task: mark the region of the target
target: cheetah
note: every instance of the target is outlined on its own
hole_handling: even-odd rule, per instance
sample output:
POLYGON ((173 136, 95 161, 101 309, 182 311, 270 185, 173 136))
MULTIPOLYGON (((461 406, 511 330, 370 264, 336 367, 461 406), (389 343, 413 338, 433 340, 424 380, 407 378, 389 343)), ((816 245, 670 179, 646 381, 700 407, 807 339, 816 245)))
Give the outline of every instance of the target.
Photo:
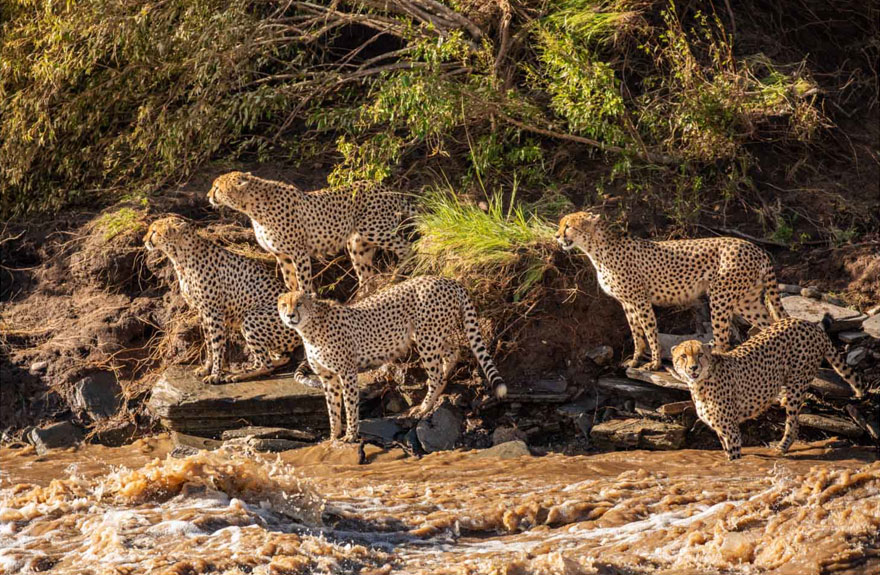
POLYGON ((229 172, 215 179, 208 195, 212 207, 226 206, 247 215, 251 220, 257 240, 261 247, 275 256, 281 268, 286 286, 293 291, 314 291, 310 257, 334 255, 346 247, 360 286, 374 275, 373 260, 377 248, 389 250, 402 262, 410 253, 410 243, 401 233, 401 227, 414 212, 403 195, 381 185, 359 182, 343 188, 304 192, 295 186, 256 177, 249 173, 229 172))
POLYGON ((480 333, 475 308, 465 289, 454 280, 429 276, 421 276, 396 284, 354 303, 345 305, 329 300, 321 300, 307 292, 285 293, 278 298, 278 312, 284 324, 296 331, 302 338, 309 363, 323 384, 330 418, 331 439, 337 439, 342 431, 342 402, 345 404, 347 432, 342 441, 355 441, 358 436, 359 415, 357 377, 359 371, 385 364, 401 357, 415 344, 428 378, 428 389, 424 400, 414 412, 417 416, 429 413, 443 390, 448 376, 458 361, 460 335, 463 329, 472 350, 497 397, 504 397, 507 389, 496 369, 480 333))
MULTIPOLYGON (((284 290, 283 283, 262 263, 219 247, 198 234, 195 226, 178 217, 172 216, 153 221, 143 239, 146 248, 160 250, 169 258, 176 273, 182 295, 189 306, 199 312, 201 323, 209 344, 206 362, 197 372, 206 383, 215 384, 227 381, 240 381, 264 375, 286 362, 280 355, 291 352, 301 343, 298 336, 282 324, 276 310, 276 299, 284 290), (227 327, 239 326, 253 360, 253 369, 227 376, 223 374, 227 327)), ((309 384, 301 365, 295 378, 302 383, 309 384)))
POLYGON ((750 242, 728 237, 667 241, 654 241, 637 239, 615 232, 600 215, 589 212, 579 212, 564 216, 555 235, 557 241, 565 251, 578 247, 587 254, 596 270, 598 282, 602 290, 622 304, 634 341, 634 355, 628 366, 636 368, 648 342, 652 360, 644 365, 644 369, 659 370, 661 362, 656 319, 652 305, 667 306, 689 305, 708 293, 715 347, 719 350, 729 349, 731 315, 736 312, 755 327, 764 328, 787 315, 782 307, 775 275, 769 256, 750 242))
POLYGON ((858 398, 863 396, 864 388, 858 376, 849 368, 833 347, 822 326, 798 318, 786 318, 773 324, 730 352, 713 351, 711 346, 695 340, 684 341, 672 349, 674 374, 689 386, 698 416, 716 432, 729 459, 734 460, 741 456, 741 440, 739 424, 762 414, 781 392, 781 403, 786 413, 785 431, 777 449, 784 454, 795 440, 798 432, 798 417, 804 394, 815 375, 823 358, 849 383, 858 398))

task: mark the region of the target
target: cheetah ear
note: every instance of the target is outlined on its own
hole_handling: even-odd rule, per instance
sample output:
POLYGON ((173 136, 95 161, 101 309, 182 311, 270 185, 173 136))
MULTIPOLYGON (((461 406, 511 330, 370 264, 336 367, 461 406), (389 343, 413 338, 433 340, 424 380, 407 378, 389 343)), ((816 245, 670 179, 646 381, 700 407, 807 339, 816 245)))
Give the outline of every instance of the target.
POLYGON ((702 343, 701 345, 701 349, 703 353, 710 356, 712 355, 713 345, 712 343, 702 343))
POLYGON ((681 345, 681 343, 679 343, 671 348, 670 353, 671 356, 675 357, 676 354, 681 345))

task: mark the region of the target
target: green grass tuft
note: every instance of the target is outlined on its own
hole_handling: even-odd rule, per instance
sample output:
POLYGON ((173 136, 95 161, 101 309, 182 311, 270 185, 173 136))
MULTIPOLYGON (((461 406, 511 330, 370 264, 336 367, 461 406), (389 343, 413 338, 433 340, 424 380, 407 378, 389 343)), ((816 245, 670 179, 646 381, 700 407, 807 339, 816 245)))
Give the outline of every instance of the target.
POLYGON ((505 209, 502 194, 496 194, 489 198, 488 207, 485 211, 478 206, 464 201, 450 189, 437 189, 427 193, 424 202, 424 213, 416 221, 420 236, 416 243, 416 267, 422 273, 433 273, 456 278, 471 278, 478 283, 482 280, 497 283, 507 277, 513 283, 515 297, 520 298, 542 279, 547 266, 546 257, 552 248, 554 228, 546 222, 526 212, 522 205, 515 203, 515 191, 505 209))

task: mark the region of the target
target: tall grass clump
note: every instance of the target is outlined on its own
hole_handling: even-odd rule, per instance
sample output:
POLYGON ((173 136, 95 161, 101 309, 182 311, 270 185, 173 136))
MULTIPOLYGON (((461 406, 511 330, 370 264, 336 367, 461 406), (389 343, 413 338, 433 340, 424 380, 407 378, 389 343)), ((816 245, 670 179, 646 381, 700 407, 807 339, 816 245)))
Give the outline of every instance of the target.
POLYGON ((448 188, 435 188, 427 193, 424 199, 423 214, 418 217, 416 225, 419 235, 415 245, 416 269, 423 273, 434 273, 455 278, 464 278, 476 284, 489 284, 513 289, 514 297, 521 298, 541 280, 548 265, 547 256, 552 249, 553 229, 547 222, 527 213, 523 206, 515 201, 515 192, 511 194, 506 207, 503 194, 497 193, 489 197, 485 209, 461 198, 448 188))

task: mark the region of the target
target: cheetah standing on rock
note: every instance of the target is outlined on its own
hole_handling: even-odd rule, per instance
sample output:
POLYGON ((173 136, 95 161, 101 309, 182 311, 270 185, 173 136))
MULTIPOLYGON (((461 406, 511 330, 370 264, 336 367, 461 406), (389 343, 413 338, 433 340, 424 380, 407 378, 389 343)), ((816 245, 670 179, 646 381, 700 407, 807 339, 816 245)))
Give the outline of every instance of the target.
POLYGON ((652 305, 669 306, 691 304, 704 294, 708 294, 712 320, 714 342, 717 349, 725 350, 729 348, 731 315, 737 313, 756 327, 763 328, 785 316, 772 263, 766 253, 749 242, 727 237, 670 241, 653 241, 637 239, 616 233, 598 214, 580 212, 567 215, 561 219, 556 239, 563 249, 579 248, 587 254, 596 269, 598 282, 602 290, 622 303, 633 337, 635 349, 630 366, 636 367, 645 349, 644 338, 651 352, 651 361, 645 365, 645 369, 658 370, 661 364, 656 320, 652 305))
POLYGON ((285 282, 289 290, 313 291, 311 257, 334 255, 346 247, 361 286, 373 274, 373 259, 377 248, 391 250, 401 262, 410 252, 410 243, 400 234, 400 227, 413 212, 404 196, 381 185, 359 182, 343 188, 305 192, 292 185, 259 178, 248 173, 230 172, 215 179, 207 198, 214 207, 224 205, 245 214, 251 219, 257 240, 261 247, 274 255, 281 266, 285 282))
POLYGON ((804 394, 815 375, 823 358, 827 359, 836 372, 848 382, 858 398, 863 395, 864 389, 858 377, 838 354, 821 326, 801 319, 787 318, 772 325, 730 352, 713 352, 710 346, 695 340, 686 341, 673 348, 672 355, 675 373, 690 389, 698 416, 716 432, 729 459, 738 459, 741 454, 740 422, 762 414, 782 390, 781 403, 787 413, 784 434, 778 448, 784 454, 798 436, 798 417, 804 394))
POLYGON ((353 304, 344 305, 328 300, 320 300, 311 294, 302 292, 282 294, 278 300, 278 312, 285 325, 299 333, 303 340, 309 363, 323 382, 330 417, 331 439, 337 439, 342 431, 342 403, 345 403, 347 430, 343 441, 357 441, 359 416, 357 372, 401 358, 414 343, 420 355, 422 364, 428 375, 428 391, 416 413, 424 415, 432 409, 458 359, 457 337, 463 328, 472 350, 497 396, 504 397, 506 389, 487 350, 479 330, 476 312, 469 296, 462 286, 453 280, 423 275, 394 285, 353 304))
MULTIPOLYGON (((262 263, 219 247, 199 235, 195 227, 178 217, 167 217, 151 223, 143 239, 147 250, 158 249, 167 255, 175 270, 183 297, 192 308, 198 311, 209 347, 205 366, 197 372, 205 377, 205 383, 219 383, 223 381, 239 381, 269 373, 274 368, 287 362, 279 357, 283 354, 291 352, 299 345, 299 337, 282 324, 276 310, 276 299, 284 290, 283 283, 262 263), (239 326, 255 364, 253 369, 224 378, 223 372, 228 326, 239 326)), ((302 383, 309 384, 300 365, 296 379, 302 383)))

